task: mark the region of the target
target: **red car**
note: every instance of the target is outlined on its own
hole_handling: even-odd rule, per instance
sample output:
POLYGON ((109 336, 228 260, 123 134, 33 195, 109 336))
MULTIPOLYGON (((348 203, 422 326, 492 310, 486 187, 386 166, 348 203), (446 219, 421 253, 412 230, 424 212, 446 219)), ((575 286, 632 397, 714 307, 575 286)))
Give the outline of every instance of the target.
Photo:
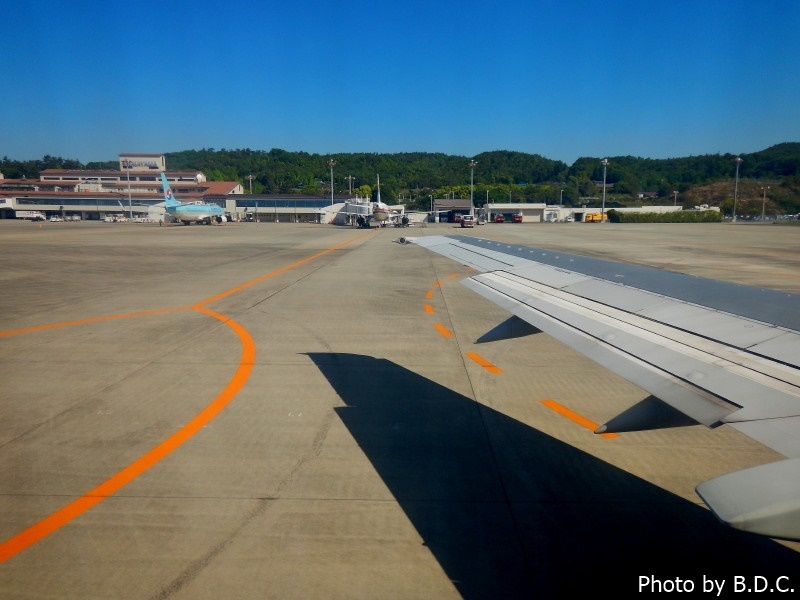
POLYGON ((497 223, 503 223, 505 222, 505 218, 503 214, 499 213, 494 215, 494 222, 497 223))
POLYGON ((512 222, 515 223, 520 223, 523 221, 523 217, 522 214, 514 214, 512 217, 512 222))

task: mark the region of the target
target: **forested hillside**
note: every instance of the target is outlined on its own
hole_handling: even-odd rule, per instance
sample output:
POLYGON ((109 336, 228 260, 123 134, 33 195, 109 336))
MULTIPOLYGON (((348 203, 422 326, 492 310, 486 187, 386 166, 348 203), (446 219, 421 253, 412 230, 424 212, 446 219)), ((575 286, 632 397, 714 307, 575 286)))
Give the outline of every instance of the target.
MULTIPOLYGON (((375 194, 376 178, 380 175, 382 199, 400 201, 423 210, 428 207, 431 197, 468 197, 470 192, 470 160, 476 161, 473 174, 475 204, 481 206, 487 199, 494 202, 562 202, 566 205, 595 204, 601 196, 603 175, 602 157, 582 157, 570 165, 535 154, 510 151, 492 151, 469 157, 436 153, 406 153, 388 154, 350 153, 323 155, 281 150, 209 149, 165 152, 169 170, 202 170, 210 180, 240 181, 247 192, 272 194, 276 193, 329 194, 331 168, 327 162, 333 159, 333 184, 336 193, 375 194)), ((610 157, 606 173, 608 206, 620 206, 645 203, 676 202, 688 207, 698 204, 720 205, 725 210, 732 202, 736 166, 734 153, 663 159, 652 159, 630 156, 610 157)), ((763 203, 776 213, 800 213, 800 143, 783 143, 755 153, 741 154, 739 200, 743 207, 736 212, 761 211, 763 203)), ((17 161, 4 157, 0 163, 0 170, 6 178, 37 177, 42 169, 118 168, 118 161, 82 164, 75 160, 46 156, 40 161, 17 161)))

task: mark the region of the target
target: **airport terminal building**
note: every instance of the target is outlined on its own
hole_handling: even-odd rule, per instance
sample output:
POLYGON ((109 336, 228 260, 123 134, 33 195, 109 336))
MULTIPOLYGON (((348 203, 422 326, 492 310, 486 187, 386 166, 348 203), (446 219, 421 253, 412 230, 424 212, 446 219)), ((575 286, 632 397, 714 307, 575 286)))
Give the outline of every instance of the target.
MULTIPOLYGON (((203 202, 216 204, 224 209, 230 220, 287 221, 318 222, 332 203, 330 197, 294 195, 246 195, 240 182, 208 181, 201 171, 168 171, 164 154, 126 154, 119 154, 119 170, 81 170, 49 169, 41 172, 38 179, 5 179, 0 173, 0 218, 11 219, 34 212, 40 213, 46 218, 61 218, 67 220, 118 220, 159 221, 165 218, 164 201, 160 173, 164 172, 177 199, 183 202, 203 202)), ((343 202, 345 198, 336 198, 337 202, 343 202)))
MULTIPOLYGON (((360 200, 346 195, 316 196, 293 194, 245 194, 241 183, 234 181, 208 181, 201 171, 168 171, 164 154, 140 154, 124 153, 119 155, 119 170, 82 170, 48 169, 41 172, 38 179, 5 179, 0 173, 0 219, 31 218, 33 214, 45 219, 84 220, 100 220, 158 222, 166 219, 160 174, 164 172, 177 199, 183 203, 200 202, 217 204, 224 210, 229 221, 300 222, 351 224, 354 214, 364 209, 360 200)), ((479 210, 473 207, 469 199, 432 199, 432 213, 442 221, 455 221, 458 214, 476 214, 484 222, 494 222, 497 215, 503 215, 506 222, 543 222, 586 221, 589 215, 601 212, 598 208, 552 206, 534 203, 487 204, 479 210)), ((648 207, 649 212, 680 210, 680 207, 648 207)), ((391 207, 400 214, 406 214, 404 205, 391 207)), ((635 211, 643 209, 616 209, 635 211)), ((422 214, 425 221, 430 215, 422 214)))

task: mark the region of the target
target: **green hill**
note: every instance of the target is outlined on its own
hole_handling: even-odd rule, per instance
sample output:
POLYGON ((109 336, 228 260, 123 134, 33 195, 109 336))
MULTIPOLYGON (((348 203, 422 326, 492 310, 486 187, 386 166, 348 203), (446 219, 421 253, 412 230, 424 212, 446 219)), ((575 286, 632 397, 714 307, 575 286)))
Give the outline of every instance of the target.
MULTIPOLYGON (((487 200, 495 202, 542 202, 592 206, 601 197, 603 174, 602 157, 581 157, 571 165, 535 154, 503 150, 485 152, 473 157, 419 152, 387 154, 368 153, 314 154, 281 150, 209 149, 165 152, 168 168, 172 170, 202 170, 210 180, 240 181, 246 190, 254 193, 285 194, 297 193, 326 195, 330 193, 330 160, 334 159, 333 182, 335 193, 357 192, 362 195, 375 195, 376 177, 380 174, 382 199, 403 202, 422 211, 428 207, 431 197, 468 197, 470 193, 470 160, 474 159, 473 190, 476 205, 481 205, 487 200)), ((727 213, 733 201, 736 154, 715 154, 664 159, 653 159, 629 156, 610 157, 606 175, 608 207, 677 202, 688 208, 702 204, 722 207, 727 213)), ((737 213, 759 215, 764 204, 769 214, 800 212, 800 142, 786 142, 751 154, 741 154, 737 213)), ((117 168, 117 161, 83 164, 75 160, 46 156, 40 161, 15 161, 6 157, 0 161, 0 170, 7 178, 38 178, 39 171, 49 168, 117 168)))

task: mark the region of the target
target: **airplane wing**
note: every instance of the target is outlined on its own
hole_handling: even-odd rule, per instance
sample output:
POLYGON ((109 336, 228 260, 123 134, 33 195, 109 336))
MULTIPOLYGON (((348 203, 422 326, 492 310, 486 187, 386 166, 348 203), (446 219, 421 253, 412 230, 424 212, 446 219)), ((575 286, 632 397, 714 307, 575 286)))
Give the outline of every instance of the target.
MULTIPOLYGON (((780 461, 723 475, 697 485, 696 491, 720 520, 737 529, 789 540, 800 540, 800 295, 708 279, 629 264, 465 236, 435 236, 399 238, 398 242, 418 245, 480 271, 463 284, 509 312, 615 372, 697 422, 713 428, 726 423, 787 457, 780 461)), ((596 433, 658 428, 658 415, 637 405, 601 426, 596 433)))

